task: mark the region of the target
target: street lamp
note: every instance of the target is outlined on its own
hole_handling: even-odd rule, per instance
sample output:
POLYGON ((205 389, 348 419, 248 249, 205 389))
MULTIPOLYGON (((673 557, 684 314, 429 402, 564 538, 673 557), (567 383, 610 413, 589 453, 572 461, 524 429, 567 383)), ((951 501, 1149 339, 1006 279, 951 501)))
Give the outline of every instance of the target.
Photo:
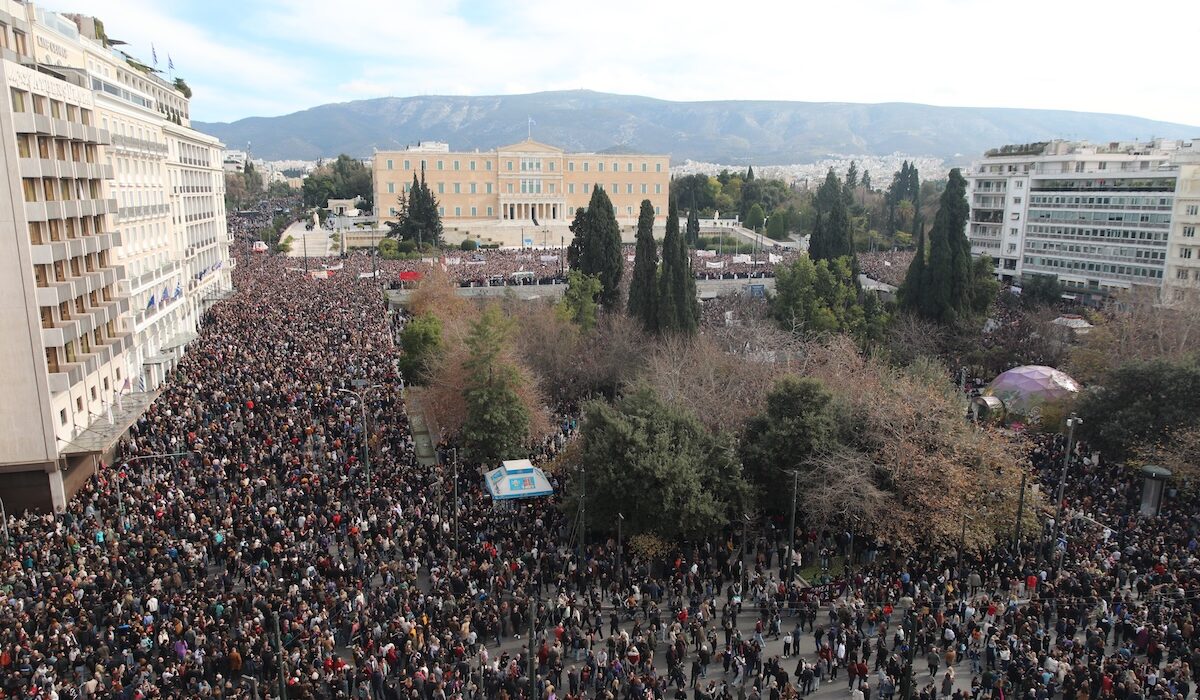
POLYGON ((372 390, 382 388, 382 385, 371 385, 358 391, 341 388, 337 389, 338 392, 353 395, 358 402, 360 407, 363 430, 363 452, 364 468, 367 480, 368 497, 371 492, 372 483, 371 478, 370 460, 368 438, 368 430, 366 406, 364 396, 368 392, 372 390))
POLYGON ((1057 499, 1053 533, 1051 545, 1057 547, 1058 536, 1061 530, 1061 522, 1065 489, 1065 485, 1074 447, 1074 428, 1084 422, 1073 412, 1068 418, 1066 422, 1068 429, 1067 449, 1064 456, 1062 470, 1057 491, 1057 499))

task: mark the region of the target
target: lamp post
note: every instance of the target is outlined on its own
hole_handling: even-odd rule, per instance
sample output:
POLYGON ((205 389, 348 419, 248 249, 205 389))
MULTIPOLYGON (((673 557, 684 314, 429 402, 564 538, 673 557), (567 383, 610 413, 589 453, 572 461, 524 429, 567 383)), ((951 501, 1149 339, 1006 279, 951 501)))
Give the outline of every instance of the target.
POLYGON ((1073 413, 1067 419, 1068 434, 1067 445, 1057 492, 1057 499, 1053 533, 1051 545, 1057 547, 1058 536, 1061 530, 1061 522, 1066 481, 1074 447, 1074 428, 1084 422, 1073 413))
POLYGON ((789 589, 794 579, 793 573, 794 561, 794 544, 796 507, 799 470, 792 470, 793 483, 788 535, 789 539, 787 558, 787 578, 786 585, 789 589))
POLYGON ((619 584, 623 584, 624 577, 623 574, 623 559, 622 524, 625 518, 622 513, 618 512, 617 517, 617 576, 619 584))
POLYGON ((742 525, 743 532, 742 543, 742 559, 741 563, 742 567, 741 580, 741 595, 744 601, 747 594, 748 580, 748 574, 746 560, 746 556, 749 544, 748 537, 748 530, 751 518, 748 514, 744 514, 742 525))
POLYGON ((354 396, 359 403, 363 428, 363 452, 364 468, 367 479, 368 498, 370 496, 372 483, 371 478, 369 447, 369 441, 366 406, 364 396, 368 392, 382 387, 382 385, 372 385, 362 389, 361 392, 342 388, 337 389, 338 392, 348 394, 354 396))

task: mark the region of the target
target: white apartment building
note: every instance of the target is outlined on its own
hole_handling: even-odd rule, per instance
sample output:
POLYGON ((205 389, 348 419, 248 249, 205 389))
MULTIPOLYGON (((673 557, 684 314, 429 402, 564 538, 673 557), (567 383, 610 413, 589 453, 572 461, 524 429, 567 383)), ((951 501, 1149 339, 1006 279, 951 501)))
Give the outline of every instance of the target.
POLYGON ((1016 283, 1032 275, 1054 275, 1069 293, 1092 304, 1114 293, 1135 288, 1165 289, 1169 252, 1173 254, 1185 231, 1176 212, 1179 193, 1188 191, 1196 170, 1182 165, 1198 151, 1192 142, 1157 140, 1152 142, 1096 144, 1058 141, 1002 147, 989 152, 966 173, 971 211, 967 232, 973 255, 989 255, 996 263, 995 272, 1002 281, 1016 283))
POLYGON ((11 511, 22 507, 58 508, 86 481, 148 404, 191 340, 203 310, 231 291, 220 142, 189 128, 188 101, 181 91, 105 44, 101 23, 86 17, 58 15, 17 0, 0 0, 0 56, 3 66, 4 97, 0 115, 0 139, 13 215, 0 214, 9 269, 2 282, 5 336, 0 340, 0 364, 10 400, 0 405, 0 496, 11 511))

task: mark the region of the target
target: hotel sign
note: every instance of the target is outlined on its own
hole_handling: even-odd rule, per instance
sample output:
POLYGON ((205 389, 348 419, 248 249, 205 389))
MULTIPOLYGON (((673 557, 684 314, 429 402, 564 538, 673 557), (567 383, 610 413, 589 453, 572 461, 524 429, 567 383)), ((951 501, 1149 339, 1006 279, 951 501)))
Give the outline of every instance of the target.
POLYGON ((69 59, 69 55, 66 48, 41 36, 37 36, 37 45, 43 49, 60 57, 65 60, 69 59))

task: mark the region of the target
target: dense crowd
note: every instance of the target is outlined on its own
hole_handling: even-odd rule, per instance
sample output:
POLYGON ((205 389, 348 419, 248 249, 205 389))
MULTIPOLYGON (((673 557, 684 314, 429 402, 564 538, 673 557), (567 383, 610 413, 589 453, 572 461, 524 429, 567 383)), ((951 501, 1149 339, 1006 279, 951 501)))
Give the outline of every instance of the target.
MULTIPOLYGON (((743 544, 738 527, 705 541, 678 543, 651 560, 581 536, 574 516, 541 499, 498 508, 482 488, 478 464, 459 463, 452 445, 440 445, 439 459, 424 465, 417 455, 393 340, 405 317, 384 310, 366 258, 352 255, 330 279, 315 280, 287 270, 283 259, 260 255, 236 270, 237 293, 205 314, 201 333, 162 393, 121 444, 119 461, 102 469, 59 514, 10 514, 13 551, 0 568, 0 691, 3 697, 163 698, 264 697, 284 678, 287 698, 513 699, 528 695, 527 661, 536 666, 538 699, 790 699, 840 682, 853 700, 892 700, 905 690, 907 658, 916 660, 915 698, 1079 699, 1188 698, 1200 666, 1198 541, 1200 510, 1192 494, 1171 492, 1159 517, 1137 518, 1138 480, 1080 449, 1071 473, 1061 540, 1052 528, 1026 534, 1024 546, 963 553, 902 549, 839 532, 801 532, 800 563, 819 570, 816 588, 783 581, 787 534, 766 519, 743 544)), ((1060 439, 1047 439, 1031 452, 1030 473, 1048 494, 1056 487, 1065 448, 1060 439)), ((554 456, 577 427, 567 406, 558 433, 530 455, 538 461, 554 456)), ((494 258, 502 269, 528 262, 513 253, 494 258)))
POLYGON ((910 250, 904 251, 895 250, 891 251, 875 251, 859 253, 858 258, 861 272, 870 278, 897 287, 901 285, 914 256, 914 252, 910 250))
MULTIPOLYGON (((490 249, 445 253, 420 260, 381 260, 378 264, 385 278, 398 279, 401 273, 412 272, 424 274, 435 265, 442 268, 461 286, 490 286, 558 283, 565 279, 566 253, 559 248, 545 249, 490 249)), ((693 253, 690 261, 696 279, 721 279, 773 277, 776 265, 789 263, 796 257, 795 253, 783 251, 770 253, 764 252, 752 255, 715 254, 709 257, 702 257, 693 253)), ((626 260, 626 272, 632 269, 634 253, 633 246, 624 246, 622 253, 626 260)))

